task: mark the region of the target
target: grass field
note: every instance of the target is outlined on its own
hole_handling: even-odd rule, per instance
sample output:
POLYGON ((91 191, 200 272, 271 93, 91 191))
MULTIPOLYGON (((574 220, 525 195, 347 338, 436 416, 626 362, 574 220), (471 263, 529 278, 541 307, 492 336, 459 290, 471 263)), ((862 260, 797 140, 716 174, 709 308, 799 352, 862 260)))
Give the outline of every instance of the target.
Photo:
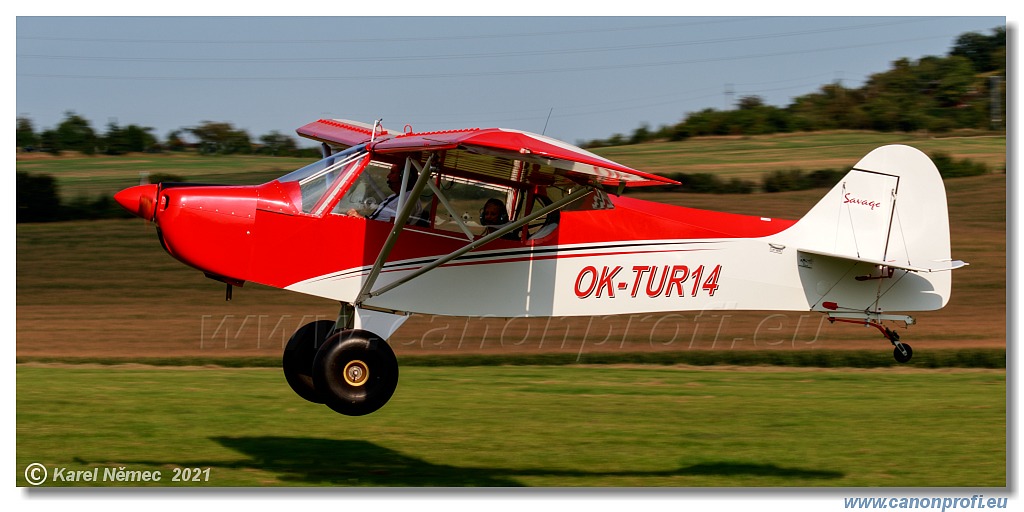
MULTIPOLYGON (((1000 370, 777 370, 770 368, 707 370, 655 367, 533 367, 405 368, 396 396, 381 410, 367 417, 345 417, 291 395, 279 370, 248 369, 105 367, 55 367, 24 365, 17 370, 17 485, 27 485, 21 472, 34 461, 69 471, 123 467, 131 471, 162 471, 162 482, 133 485, 203 486, 307 486, 806 487, 1000 487, 1006 486, 1005 372, 1000 370), (172 482, 174 468, 209 468, 209 482, 172 482)), ((83 485, 51 481, 46 485, 83 485)))
MULTIPOLYGON (((874 331, 823 322, 821 315, 747 312, 706 317, 676 316, 669 322, 637 315, 570 319, 497 319, 414 316, 389 340, 403 364, 398 393, 383 410, 364 418, 343 417, 294 396, 277 369, 208 367, 273 364, 291 332, 305 322, 337 315, 337 304, 249 283, 225 303, 223 286, 172 259, 159 246, 152 226, 136 219, 20 225, 16 227, 17 483, 24 486, 23 468, 32 461, 75 469, 114 467, 161 470, 168 479, 173 465, 211 467, 211 486, 346 485, 397 486, 796 486, 825 487, 1006 486, 1006 371, 999 368, 1007 346, 1006 174, 946 180, 954 256, 972 265, 955 273, 951 303, 941 311, 918 314, 919 324, 900 332, 915 351, 914 366, 978 366, 958 369, 878 368, 675 367, 666 362, 749 364, 777 361, 809 361, 792 366, 871 366, 870 357, 891 362, 891 346, 874 331), (142 361, 195 367, 106 365, 142 361), (504 361, 523 366, 464 366, 504 361), (615 360, 656 365, 615 366, 615 360)), ((606 155, 647 171, 744 173, 789 168, 847 168, 878 143, 904 142, 1005 168, 1005 138, 894 140, 900 135, 855 133, 693 141, 603 150, 606 155), (678 162, 680 168, 660 169, 660 161, 678 162)), ((253 183, 267 180, 301 164, 278 159, 159 156, 154 158, 18 160, 18 169, 55 174, 66 196, 109 192, 137 182, 139 169, 180 174, 196 181, 253 183)), ((800 218, 825 190, 753 195, 641 194, 636 197, 695 207, 782 218, 800 218)))
POLYGON ((309 163, 312 159, 258 156, 200 156, 194 153, 136 154, 115 157, 71 155, 55 157, 45 154, 20 154, 16 163, 16 171, 37 174, 49 174, 57 179, 62 197, 67 200, 79 197, 93 197, 101 195, 112 195, 118 191, 139 183, 144 175, 162 173, 175 175, 193 183, 259 184, 272 180, 309 163))

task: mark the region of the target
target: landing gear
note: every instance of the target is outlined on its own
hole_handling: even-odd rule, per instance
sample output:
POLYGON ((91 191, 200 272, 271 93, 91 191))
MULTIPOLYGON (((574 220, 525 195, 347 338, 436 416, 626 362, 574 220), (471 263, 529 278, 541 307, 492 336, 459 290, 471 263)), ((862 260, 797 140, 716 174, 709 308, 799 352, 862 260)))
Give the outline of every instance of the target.
POLYGON ((367 331, 354 329, 339 332, 330 337, 318 351, 313 362, 313 376, 314 386, 328 407, 339 413, 352 416, 364 415, 375 411, 384 406, 394 393, 398 379, 398 362, 390 346, 381 338, 367 331))
POLYGON ((338 413, 353 416, 364 415, 375 411, 386 404, 396 389, 398 377, 398 366, 397 359, 387 342, 367 330, 349 329, 334 332, 336 322, 327 320, 320 320, 303 326, 295 332, 285 348, 283 356, 283 367, 286 380, 296 394, 312 403, 325 404, 338 413))
POLYGON ((896 361, 900 363, 907 363, 911 359, 913 352, 911 347, 909 344, 901 343, 899 335, 891 329, 885 328, 884 334, 894 346, 893 354, 896 361))
MULTIPOLYGON (((893 354, 896 361, 900 363, 908 363, 912 357, 913 352, 911 346, 905 343, 901 343, 899 334, 895 331, 884 326, 880 323, 876 321, 857 319, 852 319, 836 317, 830 314, 828 318, 830 322, 842 322, 858 324, 874 327, 880 331, 891 343, 894 347, 893 354)), ((908 325, 913 323, 912 317, 904 317, 908 325)))
POLYGON ((894 349, 893 352, 895 360, 900 363, 907 363, 911 359, 913 352, 911 346, 908 344, 899 343, 894 349))
POLYGON ((301 397, 313 403, 325 403, 314 387, 312 367, 314 358, 318 350, 327 339, 334 329, 336 322, 328 320, 319 320, 304 325, 296 331, 288 342, 284 351, 282 364, 286 380, 293 390, 301 397))

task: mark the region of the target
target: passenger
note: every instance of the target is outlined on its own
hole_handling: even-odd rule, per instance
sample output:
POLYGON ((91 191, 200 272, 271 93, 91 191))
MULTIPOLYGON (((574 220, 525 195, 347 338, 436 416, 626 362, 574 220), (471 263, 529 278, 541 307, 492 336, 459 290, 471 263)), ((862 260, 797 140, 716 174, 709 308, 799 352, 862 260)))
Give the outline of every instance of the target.
MULTIPOLYGON (((494 198, 490 198, 485 203, 480 215, 480 224, 485 227, 482 235, 487 235, 496 231, 509 222, 508 214, 505 205, 501 200, 494 198)), ((514 229, 513 231, 505 234, 501 238, 509 240, 518 240, 519 238, 514 229)))

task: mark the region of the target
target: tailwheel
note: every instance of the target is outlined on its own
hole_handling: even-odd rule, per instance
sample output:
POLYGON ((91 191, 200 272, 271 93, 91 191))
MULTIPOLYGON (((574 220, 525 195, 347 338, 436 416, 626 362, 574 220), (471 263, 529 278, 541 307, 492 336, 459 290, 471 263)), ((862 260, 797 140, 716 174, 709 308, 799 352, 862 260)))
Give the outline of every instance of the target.
MULTIPOLYGON (((913 352, 910 344, 901 343, 899 334, 895 331, 875 321, 843 318, 839 318, 829 315, 829 322, 842 322, 858 324, 874 327, 880 331, 891 343, 894 347, 893 354, 896 361, 900 363, 908 363, 912 357, 913 352)), ((912 317, 903 317, 903 320, 909 325, 915 322, 912 317)))
POLYGON ((385 340, 368 331, 355 329, 340 331, 328 338, 317 352, 313 362, 313 385, 325 404, 334 411, 351 416, 360 416, 376 411, 387 403, 396 389, 398 378, 398 362, 392 350, 385 340))
POLYGON ((320 320, 305 324, 296 331, 289 340, 284 350, 282 365, 286 380, 296 394, 312 403, 325 403, 316 390, 313 381, 313 362, 318 350, 334 329, 335 322, 328 320, 320 320))
POLYGON ((894 347, 893 354, 896 361, 900 363, 907 363, 911 359, 913 352, 911 346, 908 344, 896 342, 894 347))
POLYGON ((893 354, 896 361, 900 363, 907 363, 912 357, 913 352, 911 347, 909 344, 901 343, 899 334, 895 331, 885 327, 884 334, 894 346, 893 354))

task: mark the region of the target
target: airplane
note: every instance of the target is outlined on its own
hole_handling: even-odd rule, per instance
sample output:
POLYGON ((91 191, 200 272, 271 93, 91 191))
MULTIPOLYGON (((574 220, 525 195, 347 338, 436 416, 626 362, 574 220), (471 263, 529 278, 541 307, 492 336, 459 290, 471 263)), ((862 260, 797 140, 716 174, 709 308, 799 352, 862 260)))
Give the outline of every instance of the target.
POLYGON ((627 188, 678 183, 665 177, 636 170, 556 139, 519 130, 492 128, 416 132, 407 124, 401 132, 390 132, 381 124, 324 118, 299 127, 297 134, 320 143, 324 158, 259 186, 198 185, 187 183, 142 184, 120 191, 114 197, 125 209, 155 224, 160 244, 171 256, 226 285, 228 301, 233 287, 253 282, 337 301, 341 306, 337 319, 312 322, 298 328, 283 350, 282 365, 286 380, 300 397, 351 417, 372 413, 388 403, 398 383, 398 361, 387 340, 411 314, 505 317, 583 316, 716 309, 810 311, 823 313, 831 321, 873 326, 891 343, 896 361, 909 362, 913 351, 886 322, 915 323, 905 312, 936 310, 948 304, 952 271, 968 264, 951 258, 945 188, 935 165, 923 152, 905 145, 882 146, 868 153, 799 221, 716 212, 650 202, 622 195, 627 188))

